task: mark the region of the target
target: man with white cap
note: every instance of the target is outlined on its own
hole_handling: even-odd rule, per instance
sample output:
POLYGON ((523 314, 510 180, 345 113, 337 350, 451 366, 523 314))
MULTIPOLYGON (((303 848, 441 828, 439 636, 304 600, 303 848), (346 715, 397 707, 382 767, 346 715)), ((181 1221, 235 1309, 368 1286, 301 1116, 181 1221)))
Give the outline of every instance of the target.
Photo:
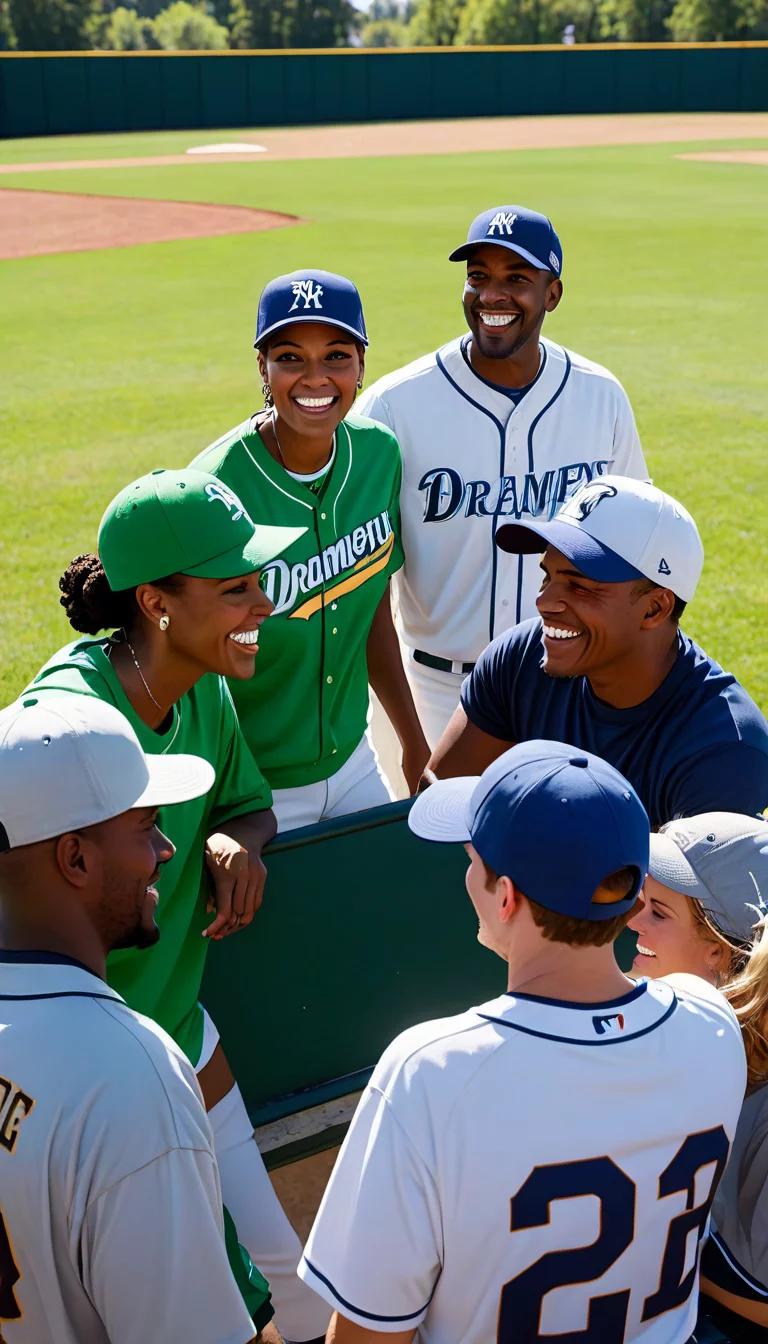
POLYGON ((736 1012, 742 1030, 747 1059, 748 1090, 739 1121, 731 1157, 714 1201, 711 1231, 702 1256, 702 1302, 731 1341, 754 1340, 768 1325, 768 1012, 768 823, 763 819, 715 811, 670 823, 652 836, 645 906, 629 922, 639 939, 633 972, 654 977, 682 971, 697 974, 719 987, 736 1012))
POLYGON ((603 1344, 688 1342, 696 1320, 698 1242, 732 1141, 745 1083, 744 1053, 735 1017, 718 991, 695 977, 635 983, 622 975, 611 944, 636 907, 648 864, 649 820, 636 792, 612 766, 567 744, 533 741, 514 747, 478 777, 440 781, 417 799, 410 813, 411 829, 424 838, 465 844, 470 863, 465 884, 479 921, 478 939, 508 963, 507 993, 457 1016, 410 1028, 385 1051, 360 1102, 312 1230, 299 1273, 336 1309, 328 1338, 335 1344, 371 1344, 380 1340, 442 1344, 578 1339, 603 1344))
POLYGON ((39 699, 29 694, 0 713, 0 1322, 0 1339, 48 1344, 144 1344, 186 1340, 198 1344, 246 1344, 272 1315, 266 1284, 233 1244, 228 1255, 213 1142, 194 1071, 172 1040, 150 1020, 133 1012, 105 982, 106 955, 117 947, 148 947, 157 940, 155 879, 175 849, 156 826, 157 808, 204 795, 212 785, 215 771, 196 756, 145 756, 132 727, 118 710, 98 699, 51 693, 39 699))
POLYGON ((461 702, 432 756, 428 769, 440 778, 480 771, 513 743, 538 736, 569 742, 606 758, 632 782, 647 809, 653 829, 675 817, 713 810, 759 813, 768 803, 768 723, 740 684, 679 629, 679 618, 695 592, 703 564, 703 548, 694 519, 678 501, 650 484, 619 476, 606 476, 581 488, 552 520, 500 526, 496 544, 511 553, 541 554, 542 582, 536 603, 539 616, 506 632, 488 646, 462 687, 461 702))

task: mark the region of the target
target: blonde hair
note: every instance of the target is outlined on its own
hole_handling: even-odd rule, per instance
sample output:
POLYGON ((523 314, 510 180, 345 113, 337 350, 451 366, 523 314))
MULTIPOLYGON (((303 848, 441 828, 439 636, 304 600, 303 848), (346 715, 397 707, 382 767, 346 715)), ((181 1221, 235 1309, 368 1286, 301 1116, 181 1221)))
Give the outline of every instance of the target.
POLYGON ((691 901, 695 921, 703 937, 716 942, 727 954, 726 969, 718 986, 733 1008, 741 1029, 747 1060, 748 1087, 754 1087, 768 1080, 768 919, 764 919, 756 929, 752 943, 743 949, 735 946, 712 924, 697 899, 691 901))

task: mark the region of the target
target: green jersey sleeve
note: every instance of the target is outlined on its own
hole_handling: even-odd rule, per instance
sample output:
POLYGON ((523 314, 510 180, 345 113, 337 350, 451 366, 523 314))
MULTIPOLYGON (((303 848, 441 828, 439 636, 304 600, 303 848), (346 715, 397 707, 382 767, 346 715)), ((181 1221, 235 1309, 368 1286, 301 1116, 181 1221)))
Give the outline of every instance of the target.
POLYGON ((216 780, 211 801, 210 822, 212 830, 230 818, 265 809, 272 807, 272 793, 269 785, 259 769, 243 735, 230 691, 224 679, 220 678, 222 721, 220 739, 220 758, 216 767, 216 780))

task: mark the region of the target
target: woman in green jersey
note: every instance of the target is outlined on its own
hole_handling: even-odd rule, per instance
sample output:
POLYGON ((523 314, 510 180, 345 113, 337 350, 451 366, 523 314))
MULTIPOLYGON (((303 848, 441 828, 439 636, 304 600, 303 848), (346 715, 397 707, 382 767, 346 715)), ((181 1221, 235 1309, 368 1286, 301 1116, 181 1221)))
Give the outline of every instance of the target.
POLYGON ((108 961, 108 981, 133 1008, 157 1020, 176 1040, 196 1068, 214 1134, 224 1201, 252 1258, 269 1279, 282 1332, 296 1341, 318 1338, 327 1323, 328 1309, 295 1277, 300 1245, 277 1201, 257 1149, 241 1096, 228 1067, 215 1027, 197 1000, 208 942, 248 925, 260 903, 265 877, 260 851, 275 831, 271 792, 242 736, 227 683, 251 678, 259 655, 259 633, 273 606, 260 586, 260 572, 298 538, 301 529, 255 526, 239 499, 223 483, 199 471, 155 471, 128 486, 109 504, 99 529, 98 555, 77 556, 60 581, 62 604, 74 629, 99 637, 79 640, 56 653, 35 678, 34 691, 63 690, 95 696, 115 705, 130 721, 145 751, 151 754, 189 753, 211 762, 216 780, 208 796, 163 809, 162 825, 177 851, 162 873, 158 922, 163 936, 151 950, 113 952, 108 961), (210 880, 208 910, 201 892, 206 869, 210 880))
POLYGON ((304 527, 304 534, 263 571, 262 582, 276 610, 263 635, 257 684, 231 683, 244 734, 272 787, 280 831, 386 802, 390 796, 367 734, 370 683, 401 741, 403 773, 413 792, 430 753, 406 681, 390 606, 389 578, 403 563, 400 535, 401 456, 397 442, 389 429, 350 413, 363 376, 367 337, 359 293, 349 279, 323 271, 302 271, 272 279, 260 297, 255 344, 264 385, 265 407, 202 453, 193 465, 211 472, 237 492, 248 508, 269 523, 304 527), (261 711, 265 697, 271 703, 269 716, 261 711))

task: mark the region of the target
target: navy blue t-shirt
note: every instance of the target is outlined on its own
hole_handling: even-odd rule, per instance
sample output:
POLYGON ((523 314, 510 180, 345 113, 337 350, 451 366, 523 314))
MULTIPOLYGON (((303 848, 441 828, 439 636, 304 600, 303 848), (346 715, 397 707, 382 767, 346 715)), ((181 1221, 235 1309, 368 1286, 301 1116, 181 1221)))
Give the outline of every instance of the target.
POLYGON ((755 814, 768 806, 768 723, 742 687, 687 637, 680 632, 678 659, 660 687, 642 704, 618 710, 596 698, 586 677, 552 678, 542 670, 541 621, 536 617, 503 633, 487 647, 462 687, 461 702, 470 721, 486 733, 511 743, 540 738, 566 742, 601 756, 616 767, 632 783, 646 807, 653 829, 675 818, 716 810, 755 814))

